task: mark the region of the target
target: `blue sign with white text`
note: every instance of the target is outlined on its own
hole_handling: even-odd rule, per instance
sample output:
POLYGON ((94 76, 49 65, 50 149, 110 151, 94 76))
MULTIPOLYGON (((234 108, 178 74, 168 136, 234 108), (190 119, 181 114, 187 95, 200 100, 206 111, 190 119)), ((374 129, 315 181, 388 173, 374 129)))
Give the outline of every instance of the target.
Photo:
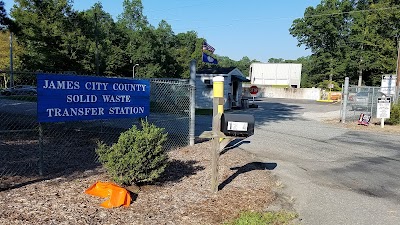
POLYGON ((150 82, 147 80, 138 80, 119 78, 113 78, 86 76, 62 75, 57 75, 39 74, 37 77, 37 90, 38 104, 37 109, 39 122, 56 122, 122 118, 138 118, 148 116, 150 111, 150 82))

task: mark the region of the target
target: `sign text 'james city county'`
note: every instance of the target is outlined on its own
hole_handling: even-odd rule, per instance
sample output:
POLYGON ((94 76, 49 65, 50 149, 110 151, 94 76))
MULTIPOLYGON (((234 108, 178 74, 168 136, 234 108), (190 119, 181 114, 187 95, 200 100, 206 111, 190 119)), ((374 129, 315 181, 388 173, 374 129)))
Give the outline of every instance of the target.
POLYGON ((150 107, 150 82, 147 80, 137 80, 117 78, 112 78, 85 76, 55 75, 39 74, 37 78, 38 106, 38 122, 51 122, 72 121, 102 119, 123 118, 131 118, 144 117, 149 115, 150 107))

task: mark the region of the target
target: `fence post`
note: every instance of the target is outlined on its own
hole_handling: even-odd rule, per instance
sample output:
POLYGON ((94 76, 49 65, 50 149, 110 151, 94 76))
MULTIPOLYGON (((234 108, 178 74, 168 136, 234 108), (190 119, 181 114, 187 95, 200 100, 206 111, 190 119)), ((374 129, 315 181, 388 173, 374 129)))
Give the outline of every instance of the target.
POLYGON ((370 113, 371 119, 373 118, 373 114, 374 110, 373 110, 375 106, 374 105, 376 99, 375 98, 375 88, 372 88, 373 92, 372 93, 371 102, 372 100, 371 105, 370 113))
POLYGON ((190 111, 189 140, 190 146, 194 146, 195 142, 195 89, 196 69, 196 60, 191 60, 190 65, 190 111))
POLYGON ((43 176, 43 157, 44 159, 43 154, 43 129, 41 123, 39 123, 39 163, 38 161, 39 167, 39 175, 42 176, 43 176))
POLYGON ((343 108, 342 117, 341 119, 342 123, 345 123, 347 108, 348 99, 349 87, 349 77, 345 77, 344 91, 343 102, 343 108))

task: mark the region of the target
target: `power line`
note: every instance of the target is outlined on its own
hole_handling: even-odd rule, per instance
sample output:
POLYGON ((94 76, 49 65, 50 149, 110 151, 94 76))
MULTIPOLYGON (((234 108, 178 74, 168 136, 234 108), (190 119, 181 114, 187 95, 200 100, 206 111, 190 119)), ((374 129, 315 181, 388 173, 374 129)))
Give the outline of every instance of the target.
MULTIPOLYGON (((308 16, 304 16, 304 18, 309 18, 318 17, 329 16, 340 15, 357 13, 372 12, 376 11, 393 10, 399 10, 400 6, 396 6, 392 7, 385 7, 373 9, 361 10, 355 10, 347 12, 343 12, 329 13, 312 15, 308 16)), ((272 22, 282 20, 290 20, 301 19, 301 17, 276 17, 278 18, 263 19, 259 18, 243 19, 234 19, 230 22, 234 21, 239 22, 247 22, 256 21, 253 23, 259 23, 272 22)), ((185 30, 208 28, 229 27, 235 26, 237 24, 231 23, 227 24, 226 24, 207 26, 200 26, 189 28, 183 29, 179 29, 183 31, 185 30)), ((163 19, 167 21, 173 21, 177 22, 182 21, 188 22, 188 20, 178 19, 163 19)), ((204 20, 192 20, 189 22, 204 22, 204 20)), ((159 18, 149 18, 154 20, 159 18)))
MULTIPOLYGON (((169 8, 165 8, 157 10, 158 9, 154 10, 155 9, 151 10, 152 9, 148 10, 147 9, 146 11, 144 6, 144 11, 151 12, 162 12, 169 11, 177 9, 189 8, 201 6, 206 8, 212 5, 216 5, 214 4, 221 1, 215 0, 211 0, 209 4, 205 4, 204 2, 200 4, 189 5, 185 5, 178 7, 169 8)), ((171 13, 172 15, 172 12, 171 13)))
POLYGON ((389 7, 373 9, 361 10, 354 10, 347 12, 340 12, 334 13, 320 14, 308 16, 305 16, 305 18, 314 17, 330 16, 337 15, 342 15, 355 13, 366 12, 381 11, 385 10, 400 9, 400 6, 396 6, 392 7, 389 7))

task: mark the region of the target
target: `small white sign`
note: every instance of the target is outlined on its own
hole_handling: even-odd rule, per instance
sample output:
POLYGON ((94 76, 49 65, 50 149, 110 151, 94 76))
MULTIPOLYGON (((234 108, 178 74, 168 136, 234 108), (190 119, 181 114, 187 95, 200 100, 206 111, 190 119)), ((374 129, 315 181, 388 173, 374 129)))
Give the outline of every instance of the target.
POLYGON ((390 118, 391 102, 391 98, 389 97, 381 97, 383 98, 378 98, 377 105, 377 118, 385 119, 390 118))
POLYGON ((248 123, 246 122, 240 122, 228 121, 228 123, 227 130, 234 131, 247 131, 248 125, 248 123))
POLYGON ((393 95, 395 94, 395 90, 397 77, 396 75, 383 75, 382 78, 381 85, 381 89, 380 91, 386 95, 393 95))

